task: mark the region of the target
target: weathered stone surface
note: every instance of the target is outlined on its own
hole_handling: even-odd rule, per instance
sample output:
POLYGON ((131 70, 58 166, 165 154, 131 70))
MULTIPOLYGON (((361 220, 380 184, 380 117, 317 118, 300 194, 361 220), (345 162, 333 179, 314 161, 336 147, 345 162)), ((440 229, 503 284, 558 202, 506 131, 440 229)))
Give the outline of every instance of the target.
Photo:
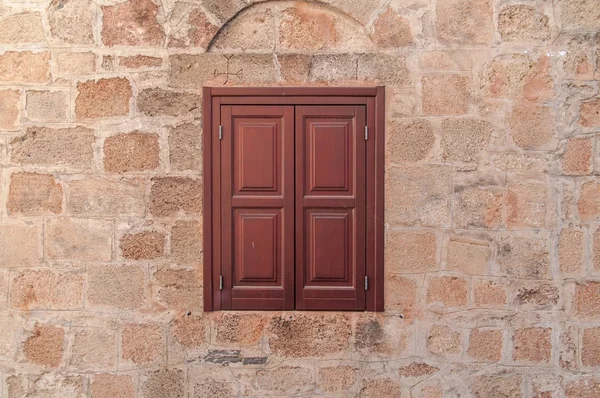
POLYGON ((582 362, 583 366, 596 367, 600 366, 600 326, 595 328, 590 328, 584 329, 583 333, 582 344, 582 362))
POLYGON ((91 74, 96 70, 96 55, 92 52, 61 52, 56 55, 57 74, 61 76, 67 77, 91 74))
POLYGON ((95 9, 92 4, 84 0, 69 0, 64 2, 53 0, 49 5, 47 11, 51 37, 52 41, 57 44, 78 45, 94 45, 93 24, 95 9))
POLYGON ((109 261, 111 258, 112 234, 112 223, 106 221, 82 219, 58 218, 46 220, 45 228, 45 237, 44 242, 46 257, 53 259, 59 259, 93 261, 109 261))
POLYGON ((272 336, 269 340, 269 345, 273 353, 278 356, 289 357, 314 357, 338 353, 345 350, 349 347, 349 341, 351 334, 351 326, 347 316, 339 314, 316 315, 310 314, 296 314, 292 315, 278 315, 273 317, 270 323, 269 330, 272 336))
POLYGON ((473 329, 470 334, 469 338, 468 355, 477 360, 496 362, 500 361, 502 356, 503 338, 503 334, 501 330, 473 329))
POLYGON ((33 121, 62 122, 69 120, 69 93, 62 91, 27 91, 26 97, 27 107, 26 105, 27 114, 27 118, 33 121))
POLYGON ((373 25, 373 39, 379 48, 396 48, 413 44, 413 39, 411 31, 411 27, 409 21, 399 15, 390 8, 388 8, 385 12, 380 15, 373 25))
POLYGON ((176 341, 181 345, 187 348, 199 347, 206 342, 206 320, 201 316, 190 315, 179 318, 172 323, 171 331, 176 341))
POLYGON ((92 130, 84 127, 54 129, 43 127, 32 127, 27 129, 26 135, 20 137, 14 138, 11 143, 12 149, 11 159, 13 163, 29 165, 63 166, 83 169, 90 168, 93 158, 93 152, 94 134, 92 130))
POLYGON ((442 141, 441 145, 443 150, 442 159, 451 162, 475 162, 479 160, 480 154, 487 146, 490 140, 492 133, 492 128, 490 123, 484 120, 476 119, 444 119, 442 122, 442 141))
POLYGON ((462 50, 436 50, 432 51, 426 51, 420 54, 420 66, 423 70, 430 71, 463 71, 470 70, 470 62, 467 51, 462 50))
POLYGON ((376 11, 380 4, 379 0, 366 0, 353 2, 349 2, 345 0, 326 0, 326 2, 337 9, 341 10, 359 22, 363 25, 367 24, 375 11, 376 11))
POLYGON ((517 306, 525 306, 538 309, 549 309, 558 304, 560 297, 560 292, 557 286, 547 283, 533 282, 531 283, 526 283, 516 291, 514 302, 517 306))
POLYGON ((537 362, 549 362, 551 357, 552 343, 551 345, 552 333, 552 329, 549 328, 533 327, 514 330, 513 338, 513 350, 512 357, 514 361, 537 362))
POLYGON ((192 392, 193 393, 192 398, 227 397, 236 397, 236 389, 235 384, 223 381, 208 379, 205 380, 201 380, 193 383, 192 392))
POLYGON ((600 271, 600 230, 596 230, 593 235, 591 245, 592 243, 593 249, 592 266, 595 271, 600 271))
POLYGON ((7 205, 7 212, 12 215, 15 214, 30 215, 53 214, 58 214, 62 212, 63 192, 62 186, 49 174, 45 174, 21 172, 12 174, 9 191, 7 205))
POLYGON ((78 93, 75 103, 75 111, 78 119, 96 119, 100 118, 124 116, 128 115, 130 111, 129 103, 132 96, 132 88, 128 79, 124 78, 104 78, 104 79, 84 81, 77 84, 78 93))
POLYGON ((201 180, 184 177, 158 177, 152 179, 152 185, 150 195, 149 211, 156 216, 171 216, 181 212, 192 214, 197 214, 201 213, 202 207, 202 182, 201 180))
POLYGON ((545 42, 551 38, 551 32, 548 24, 549 20, 547 16, 537 11, 534 7, 522 4, 505 6, 500 12, 498 18, 498 28, 503 40, 510 41, 526 41, 545 42))
POLYGON ((15 275, 11 282, 10 301, 11 305, 14 309, 25 310, 47 309, 66 310, 82 309, 84 305, 84 275, 80 273, 65 271, 58 272, 46 269, 40 270, 25 270, 15 275))
POLYGON ((121 355, 123 360, 129 360, 137 364, 152 363, 161 362, 165 349, 164 345, 163 326, 156 324, 135 324, 131 323, 124 326, 121 334, 122 346, 122 350, 121 355))
POLYGON ((466 305, 468 300, 467 281, 461 278, 448 276, 441 276, 430 279, 427 294, 427 302, 431 304, 435 303, 435 304, 439 303, 445 307, 461 307, 466 305))
POLYGON ((249 315, 243 314, 223 314, 215 318, 216 328, 216 340, 217 344, 234 344, 243 346, 256 344, 263 334, 264 322, 262 315, 249 315))
POLYGON ((440 74, 438 75, 426 75, 422 77, 422 91, 423 113, 426 115, 457 115, 466 114, 469 108, 470 96, 470 82, 468 77, 455 74, 440 74))
POLYGON ((120 173, 136 171, 147 171, 156 169, 159 165, 160 160, 158 135, 154 134, 149 134, 136 131, 131 133, 121 134, 109 137, 105 140, 104 147, 104 167, 107 172, 116 173, 120 173))
POLYGON ((35 52, 25 51, 21 52, 7 51, 0 55, 0 84, 13 83, 33 84, 44 83, 49 83, 50 79, 50 67, 49 62, 51 57, 49 52, 35 52), (22 65, 27 65, 26 69, 22 65))
POLYGON ((503 218, 505 206, 505 191, 504 187, 497 185, 500 181, 484 181, 486 177, 473 183, 467 183, 463 184, 458 181, 454 185, 455 195, 455 204, 453 225, 459 228, 464 228, 468 229, 475 228, 499 228, 503 223, 503 218), (491 182, 492 186, 486 186, 491 182))
POLYGON ((487 275, 489 272, 489 264, 491 257, 492 250, 486 242, 468 241, 464 242, 459 240, 451 240, 448 245, 447 260, 447 270, 459 271, 471 275, 487 275))
POLYGON ((402 387, 395 381, 389 378, 384 378, 380 379, 365 379, 361 381, 363 386, 359 393, 359 397, 364 398, 371 397, 369 398, 384 397, 400 397, 404 396, 402 387))
POLYGON ((182 17, 178 16, 178 3, 176 3, 172 22, 180 29, 174 29, 170 31, 171 35, 168 43, 169 47, 198 47, 206 49, 215 36, 220 27, 214 23, 210 17, 209 18, 203 8, 194 8, 190 10, 187 6, 181 6, 181 13, 185 13, 189 10, 187 17, 187 23, 190 27, 186 30, 181 28, 182 17))
POLYGON ((435 137, 432 125, 428 120, 422 119, 417 119, 413 120, 393 120, 388 128, 386 148, 386 159, 391 162, 415 161, 424 160, 433 147, 435 141, 435 137))
POLYGON ((309 74, 312 67, 312 56, 305 54, 283 54, 277 55, 277 59, 279 66, 282 79, 286 82, 307 82, 309 79, 309 74))
POLYGON ((115 180, 111 180, 102 178, 92 178, 86 179, 76 180, 69 182, 69 194, 67 202, 67 208, 70 213, 77 216, 90 216, 103 217, 125 215, 135 215, 140 216, 144 214, 146 184, 144 180, 137 178, 115 180))
MULTIPOLYGON (((348 71, 347 78, 389 86, 396 88, 405 87, 411 87, 414 83, 412 74, 408 67, 408 61, 406 56, 401 54, 387 54, 383 53, 377 54, 369 54, 360 54, 355 62, 352 58, 345 60, 348 62, 353 62, 358 63, 355 76, 351 76, 351 71, 343 67, 342 76, 348 71)), ((335 65, 335 67, 342 69, 339 65, 335 65)), ((328 73, 324 69, 321 73, 328 73)), ((338 78, 333 75, 334 80, 338 78)), ((341 58, 342 62, 345 59, 341 58)))
POLYGON ((193 221, 178 221, 173 227, 171 233, 171 257, 179 263, 184 264, 198 264, 202 262, 202 226, 200 223, 193 221))
POLYGON ((32 225, 17 223, 12 224, 4 224, 0 225, 0 247, 2 247, 2 251, 0 255, 0 267, 25 267, 38 265, 42 259, 41 246, 41 227, 37 225, 32 225))
POLYGON ((130 0, 126 2, 114 5, 101 7, 103 13, 102 34, 102 40, 104 44, 110 47, 115 46, 158 46, 163 44, 165 39, 165 35, 162 27, 157 20, 157 15, 160 9, 155 3, 150 0, 130 0))
POLYGON ((20 99, 20 92, 17 90, 12 90, 9 89, 5 90, 0 90, 0 129, 11 129, 17 126, 20 118, 20 107, 19 103, 20 99))
POLYGON ((141 308, 145 303, 145 287, 147 283, 144 271, 141 267, 133 265, 133 266, 98 265, 88 266, 87 277, 87 301, 90 306, 104 308, 111 310, 131 310, 141 308))
POLYGON ((479 376, 474 377, 471 382, 471 390, 476 398, 481 398, 493 396, 511 398, 519 398, 523 397, 521 384, 522 386, 523 379, 521 375, 512 373, 500 373, 496 374, 479 376))
POLYGON ((546 223, 546 217, 547 185, 545 181, 533 180, 524 180, 522 181, 510 182, 507 190, 506 223, 510 229, 545 227, 546 223))
POLYGON ((592 161, 593 139, 587 138, 572 138, 568 140, 566 149, 562 157, 561 164, 563 173, 567 175, 587 175, 592 173, 592 161))
POLYGON ((196 271, 163 268, 154 273, 153 277, 156 287, 156 293, 160 302, 169 308, 188 311, 202 309, 202 293, 201 278, 196 271))
POLYGON ((402 319, 397 317, 383 317, 367 315, 357 318, 355 336, 355 346, 363 355, 381 355, 393 357, 397 357, 405 352, 408 346, 408 332, 402 319))
POLYGON ((436 235, 431 232, 424 232, 420 233, 411 231, 410 232, 390 231, 387 236, 385 248, 386 271, 390 272, 409 273, 424 273, 438 270, 437 239, 436 235))
POLYGON ((204 0, 203 5, 205 8, 222 22, 226 22, 227 21, 241 10, 247 6, 245 2, 241 0, 204 0))
POLYGON ((504 274, 521 278, 536 279, 543 279, 548 277, 549 267, 549 256, 546 239, 542 237, 521 235, 505 233, 500 233, 498 239, 497 245, 496 260, 504 274))
POLYGON ((142 260, 156 259, 164 256, 165 248, 165 235, 159 232, 153 231, 146 231, 144 232, 129 234, 123 236, 120 241, 120 247, 122 255, 125 259, 142 260))
POLYGON ((357 369, 350 366, 338 366, 334 367, 326 367, 319 369, 318 373, 319 387, 328 392, 334 392, 347 391, 354 386, 357 380, 357 369))
POLYGON ((159 88, 149 88, 140 92, 137 99, 137 107, 140 112, 148 116, 158 116, 162 115, 169 116, 199 115, 201 110, 201 97, 195 94, 182 93, 166 90, 159 88))
POLYGON ((120 375, 103 373, 95 375, 91 383, 91 394, 92 398, 135 398, 135 389, 133 380, 130 375, 120 375))
POLYGON ((596 30, 600 28, 600 8, 595 0, 560 0, 556 2, 560 11, 563 27, 567 29, 592 30, 596 30))
POLYGON ((434 374, 441 369, 437 368, 439 367, 432 366, 426 363, 420 362, 414 362, 408 365, 403 366, 398 369, 398 374, 402 377, 420 377, 434 374))
POLYGON ((586 127, 600 127, 600 98, 596 98, 595 100, 590 101, 581 103, 579 125, 586 127))
POLYGON ((392 225, 410 225, 421 224, 427 226, 448 226, 450 222, 449 210, 452 188, 452 176, 451 169, 444 166, 434 165, 405 165, 401 167, 392 167, 386 171, 386 188, 386 221, 392 225))
POLYGON ((474 283, 474 301, 476 306, 483 307, 503 307, 507 302, 507 295, 506 288, 502 282, 490 280, 481 280, 474 283))
POLYGON ((41 43, 45 42, 45 39, 40 12, 24 12, 23 13, 7 15, 0 18, 0 44, 9 44, 13 45, 26 44, 41 43))
POLYGON ((322 83, 345 82, 357 80, 357 70, 356 66, 357 60, 357 56, 350 54, 319 54, 313 56, 309 79, 311 82, 322 83))
POLYGON ((313 380, 312 372, 307 368, 287 366, 284 366, 273 369, 263 370, 259 370, 256 375, 256 380, 258 387, 262 390, 280 394, 292 394, 309 389, 313 380))
POLYGON ((588 318, 592 318, 600 316, 600 306, 597 305, 600 299, 600 282, 587 282, 575 285, 575 293, 572 302, 572 312, 576 317, 585 319, 588 318))
POLYGON ((169 129, 169 161, 172 169, 177 170, 190 170, 199 171, 202 167, 202 129, 199 125, 191 123, 185 123, 169 129))
MULTIPOLYGON (((275 21, 272 10, 268 5, 265 7, 257 6, 250 9, 237 16, 234 22, 227 25, 222 29, 212 43, 211 49, 220 51, 251 50, 273 50, 275 46, 275 21)), ((282 45, 285 49, 285 44, 282 40, 282 45)), ((281 17, 286 18, 285 12, 281 17)), ((285 34, 282 30, 281 35, 285 34)))
POLYGON ((60 365, 63 360, 64 350, 64 338, 65 332, 63 328, 49 325, 40 325, 36 324, 33 334, 23 343, 23 352, 28 361, 45 367, 56 368, 60 365))
POLYGON ((7 310, 0 314, 0 356, 5 360, 14 360, 18 351, 21 337, 23 322, 21 317, 14 313, 9 313, 7 310))
POLYGON ((579 199, 577 203, 577 207, 580 219, 583 221, 590 221, 600 219, 600 183, 593 181, 588 181, 581 185, 579 192, 579 199))
POLYGON ((552 149, 556 146, 555 137, 555 128, 553 110, 549 107, 518 106, 513 108, 508 119, 508 123, 510 127, 511 136, 516 145, 524 149, 532 149, 537 150, 552 149))
POLYGON ((185 374, 183 370, 174 368, 146 372, 144 376, 140 389, 143 398, 182 398, 186 397, 184 380, 185 374))
POLYGON ((462 352, 461 335, 455 331, 446 326, 435 325, 430 330, 427 337, 427 348, 432 354, 443 357, 446 357, 460 354, 462 352))
POLYGON ((405 318, 409 318, 412 314, 417 301, 416 297, 417 289, 417 284, 415 280, 397 275, 392 275, 385 280, 385 295, 384 302, 386 311, 397 312, 402 312, 405 318))
POLYGON ((117 359, 117 345, 116 334, 110 330, 88 328, 90 329, 79 329, 74 334, 72 350, 72 357, 69 364, 81 370, 88 369, 110 369, 115 366, 117 359))
POLYGON ((563 275, 574 276, 578 276, 582 273, 584 266, 584 235, 583 231, 576 229, 565 229, 560 232, 558 249, 559 259, 559 267, 560 271, 563 275))
POLYGON ((567 383, 565 387, 565 393, 568 398, 593 398, 600 394, 600 379, 596 378, 585 378, 583 377, 577 380, 567 383))
POLYGON ((437 17, 436 24, 437 34, 440 41, 461 44, 485 44, 490 43, 493 37, 492 8, 492 3, 488 0, 442 0, 437 2, 436 13, 437 17))
POLYGON ((148 56, 142 55, 131 56, 123 57, 119 58, 119 66, 126 68, 132 69, 149 68, 154 68, 159 67, 163 64, 163 59, 159 57, 148 56))

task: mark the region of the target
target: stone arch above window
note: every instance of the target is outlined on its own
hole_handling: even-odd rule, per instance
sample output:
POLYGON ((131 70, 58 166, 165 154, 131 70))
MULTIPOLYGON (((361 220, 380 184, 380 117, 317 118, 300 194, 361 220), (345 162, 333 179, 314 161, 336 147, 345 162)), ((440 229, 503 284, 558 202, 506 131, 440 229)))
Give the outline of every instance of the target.
POLYGON ((364 26, 356 20, 333 7, 321 3, 290 1, 270 1, 251 6, 241 11, 222 27, 212 40, 208 47, 208 51, 229 53, 236 52, 279 53, 312 52, 332 52, 355 53, 376 52, 377 48, 369 36, 364 26))

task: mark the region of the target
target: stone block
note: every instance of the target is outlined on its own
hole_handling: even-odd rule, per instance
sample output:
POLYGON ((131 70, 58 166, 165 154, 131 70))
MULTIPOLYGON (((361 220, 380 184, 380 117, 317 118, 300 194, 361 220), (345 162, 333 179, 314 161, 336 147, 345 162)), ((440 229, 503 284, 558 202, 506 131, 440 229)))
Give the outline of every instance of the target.
POLYGON ((145 290, 147 282, 143 268, 134 265, 130 266, 100 265, 89 265, 87 275, 87 304, 93 308, 98 308, 112 310, 132 310, 142 308, 145 304, 146 300, 145 295, 145 290))
POLYGON ((121 375, 104 373, 94 375, 91 384, 91 398, 135 398, 135 388, 132 376, 128 375, 121 375))
POLYGON ((441 141, 442 149, 442 159, 447 162, 461 162, 465 163, 474 162, 478 162, 482 151, 486 149, 491 138, 493 130, 491 124, 487 121, 479 119, 451 119, 450 118, 442 120, 442 137, 441 141))
POLYGON ((584 233, 580 230, 572 228, 566 228, 561 231, 558 244, 559 264, 559 269, 562 274, 566 276, 581 276, 585 273, 584 262, 584 233))
POLYGON ((423 160, 427 158, 435 143, 435 137, 434 130, 430 122, 425 119, 416 119, 412 120, 393 120, 389 125, 387 131, 386 156, 387 161, 396 163, 405 161, 412 162, 423 160))
POLYGON ((386 278, 385 285, 384 303, 386 311, 395 312, 401 312, 405 318, 410 318, 416 310, 417 298, 417 282, 413 279, 398 275, 391 275, 386 278))
POLYGON ((173 309, 189 311, 202 309, 202 291, 201 278, 197 271, 193 270, 175 269, 164 268, 154 272, 153 277, 156 295, 159 302, 168 308, 173 309))
POLYGON ((422 88, 422 106, 424 115, 462 115, 468 112, 471 94, 470 81, 468 77, 456 74, 438 74, 434 75, 426 75, 421 78, 422 88))
POLYGON ((300 392, 305 391, 311 388, 314 382, 312 372, 310 369, 297 366, 284 366, 286 365, 272 369, 266 369, 257 371, 256 378, 256 382, 259 389, 265 392, 273 394, 283 394, 287 395, 296 394, 300 392))
POLYGON ((424 71, 467 71, 471 69, 471 63, 468 54, 465 50, 434 50, 432 51, 426 51, 421 53, 419 62, 420 68, 424 71))
POLYGON ((442 42, 460 44, 469 44, 473 45, 490 43, 493 38, 494 27, 492 22, 493 12, 491 1, 487 0, 442 0, 437 3, 436 11, 437 19, 435 23, 438 37, 442 42))
POLYGON ((202 129, 199 125, 191 123, 184 123, 169 129, 169 159, 170 165, 173 170, 187 170, 200 171, 202 168, 202 129))
POLYGON ((593 181, 587 181, 582 184, 579 189, 579 199, 577 203, 578 214, 581 221, 592 221, 600 219, 600 183, 593 181))
POLYGON ((591 101, 582 102, 580 106, 580 116, 578 124, 583 127, 600 127, 600 98, 597 98, 591 101))
POLYGON ((505 188, 501 185, 503 181, 492 181, 490 186, 484 181, 479 181, 475 184, 471 183, 463 183, 456 181, 454 188, 455 195, 454 196, 455 204, 453 225, 458 228, 469 229, 494 229, 503 226, 503 217, 505 206, 505 188))
POLYGON ((470 333, 469 340, 469 344, 467 352, 470 357, 476 360, 491 362, 498 362, 502 359, 503 339, 503 333, 501 330, 473 329, 470 333))
POLYGON ((373 31, 372 38, 379 48, 384 49, 392 49, 407 46, 414 44, 412 35, 410 22, 390 8, 387 8, 385 12, 379 15, 373 26, 373 31))
POLYGON ((355 385, 357 381, 357 369, 350 366, 336 366, 334 367, 323 367, 318 370, 318 386, 325 391, 328 392, 338 393, 343 391, 347 391, 355 385))
POLYGON ((150 194, 149 212, 156 216, 163 217, 175 215, 179 213, 194 214, 200 214, 202 211, 202 180, 185 177, 157 177, 152 179, 152 184, 150 194))
POLYGON ((600 271, 600 229, 597 229, 593 234, 591 243, 593 248, 593 255, 592 260, 593 264, 592 264, 594 271, 600 271))
POLYGON ((435 271, 439 269, 438 261, 437 238, 436 234, 432 232, 398 231, 390 231, 387 236, 385 247, 386 272, 405 273, 422 273, 435 271))
POLYGON ((104 168, 107 172, 114 173, 120 173, 140 171, 149 171, 154 170, 159 167, 160 157, 159 138, 157 134, 151 134, 135 131, 130 133, 120 134, 106 138, 104 145, 104 168))
POLYGON ((226 22, 240 11, 248 5, 243 0, 206 0, 202 3, 205 8, 222 22, 226 22))
POLYGON ((524 396, 522 392, 523 376, 517 373, 499 372, 501 373, 477 376, 472 378, 470 384, 470 389, 474 397, 488 397, 495 396, 511 398, 521 398, 524 396))
POLYGON ((215 24, 212 18, 208 17, 203 8, 193 8, 191 9, 187 6, 182 6, 179 8, 175 5, 173 13, 173 18, 169 21, 181 29, 181 19, 185 20, 185 16, 187 16, 187 21, 188 29, 171 30, 171 34, 168 45, 170 47, 198 47, 206 49, 215 36, 219 29, 220 24, 215 24))
POLYGON ((513 301, 514 305, 521 308, 544 309, 551 309, 559 303, 561 295, 560 290, 557 286, 546 282, 523 282, 515 291, 515 296, 513 301))
POLYGON ((15 223, 5 224, 0 225, 0 246, 2 250, 0 253, 0 267, 7 268, 19 268, 40 265, 42 257, 41 241, 41 226, 36 224, 15 223))
POLYGON ((9 45, 32 44, 45 42, 45 37, 42 25, 42 19, 39 12, 22 12, 22 13, 6 15, 0 18, 0 44, 9 45))
POLYGON ((403 389, 401 385, 391 378, 381 378, 377 379, 362 379, 362 387, 359 394, 360 397, 400 397, 407 396, 407 391, 403 389))
POLYGON ((202 224, 195 221, 177 221, 171 231, 171 258, 181 264, 200 264, 202 261, 203 246, 202 248, 202 224))
POLYGON ((504 41, 520 41, 547 42, 551 37, 551 31, 549 25, 549 18, 534 7, 522 4, 504 6, 500 11, 498 18, 498 30, 501 36, 504 41))
POLYGON ((557 143, 556 138, 553 109, 549 107, 535 106, 517 106, 512 109, 508 119, 508 123, 512 139, 517 146, 524 149, 535 150, 550 150, 556 148, 557 143))
POLYGON ((592 367, 600 367, 600 327, 596 327, 594 328, 587 328, 583 330, 582 345, 582 362, 583 366, 592 367))
POLYGON ((515 330, 513 334, 513 351, 512 356, 513 360, 518 362, 539 363, 546 363, 550 362, 552 350, 552 328, 528 327, 515 330))
POLYGON ((507 189, 506 224, 511 229, 534 228, 543 228, 546 224, 547 200, 547 184, 545 180, 528 179, 530 180, 522 180, 510 181, 507 189))
POLYGON ((367 25, 374 13, 378 8, 381 2, 377 0, 363 0, 359 2, 349 2, 345 0, 326 0, 326 4, 327 3, 336 8, 341 10, 359 22, 363 25, 367 25))
POLYGON ((67 203, 67 208, 69 213, 76 216, 107 217, 126 216, 124 215, 136 216, 140 216, 144 214, 145 210, 145 199, 146 183, 143 179, 137 178, 113 180, 101 178, 90 178, 88 179, 74 180, 68 183, 69 193, 67 203))
POLYGON ((576 284, 571 306, 571 312, 575 317, 583 319, 592 319, 600 316, 600 308, 597 304, 600 300, 600 282, 591 281, 587 282, 583 282, 580 284, 576 284))
POLYGON ((427 294, 427 303, 432 304, 440 303, 442 306, 451 308, 462 307, 466 306, 468 301, 468 294, 467 281, 461 278, 452 276, 438 276, 429 279, 427 294))
POLYGON ((547 239, 541 236, 506 233, 500 233, 498 237, 496 253, 496 262, 499 264, 501 272, 507 275, 521 278, 532 279, 543 279, 548 278, 550 262, 547 244, 547 239))
POLYGON ((592 167, 593 169, 592 161, 593 139, 587 138, 569 138, 566 149, 562 156, 561 163, 562 170, 565 175, 588 175, 592 173, 592 167))
POLYGON ((174 117, 192 115, 199 116, 202 108, 200 95, 183 93, 166 90, 159 88, 148 88, 141 91, 137 98, 137 105, 138 111, 147 116, 170 116, 174 117))
POLYGON ((121 336, 122 347, 121 352, 121 356, 123 360, 132 362, 138 365, 151 363, 156 364, 162 363, 165 355, 164 338, 164 331, 162 326, 157 324, 136 324, 131 323, 124 325, 121 336))
POLYGON ((457 237, 455 241, 451 239, 448 245, 447 257, 446 261, 448 270, 457 271, 470 275, 485 275, 489 274, 489 265, 492 251, 487 242, 479 241, 461 241, 457 237))
POLYGON ((565 393, 566 397, 571 398, 593 398, 597 397, 600 392, 600 378, 594 377, 587 377, 583 376, 573 381, 566 382, 565 389, 565 393))
POLYGON ((159 232, 153 231, 146 231, 142 232, 123 235, 120 240, 120 247, 122 256, 127 259, 140 260, 150 260, 164 257, 165 249, 165 235, 159 232))
POLYGON ((124 116, 129 115, 130 109, 130 100, 132 96, 132 87, 128 79, 119 77, 113 78, 105 78, 97 80, 90 80, 77 83, 78 94, 75 101, 75 111, 77 119, 95 119, 124 116))
POLYGON ((164 44, 165 38, 165 34, 163 29, 157 18, 159 11, 159 6, 150 0, 130 0, 126 2, 113 5, 100 6, 103 14, 102 27, 102 41, 105 45, 110 47, 117 46, 160 46, 164 44))
POLYGON ((96 71, 96 55, 92 52, 58 52, 56 56, 57 74, 62 77, 69 78, 73 76, 79 76, 91 74, 96 71))
POLYGON ((76 260, 91 261, 110 261, 112 248, 112 223, 106 221, 83 219, 55 218, 47 220, 44 231, 45 235, 44 243, 46 256, 50 259, 76 260))
POLYGON ((98 369, 112 369, 116 365, 117 357, 117 344, 115 332, 105 329, 82 328, 75 331, 73 341, 70 365, 80 371, 98 369))
POLYGON ((51 41, 58 45, 72 45, 91 46, 95 43, 93 30, 94 18, 96 10, 95 6, 84 0, 73 0, 63 3, 53 2, 49 4, 47 11, 51 41))
POLYGON ((31 215, 54 214, 61 214, 63 207, 63 189, 60 183, 57 183, 52 174, 45 174, 22 172, 11 174, 11 180, 9 190, 7 205, 7 211, 9 215, 31 215))
POLYGON ((215 338, 218 345, 229 344, 234 344, 237 346, 246 346, 257 345, 263 333, 264 325, 264 321, 263 316, 259 314, 255 315, 240 313, 242 314, 220 314, 214 319, 216 330, 216 334, 215 338))
POLYGON ((206 319, 201 316, 191 315, 187 315, 177 319, 171 323, 171 329, 170 331, 177 343, 186 348, 194 348, 199 347, 206 343, 206 335, 207 323, 206 319))
POLYGON ((507 294, 505 285, 502 281, 488 280, 475 280, 473 284, 473 288, 474 304, 478 307, 504 307, 507 302, 507 294))
POLYGON ((233 397, 237 396, 237 389, 234 383, 232 383, 225 381, 210 379, 204 379, 190 383, 192 387, 191 386, 192 397, 195 398, 226 397, 233 397))
POLYGON ((277 54, 277 61, 279 65, 281 77, 286 82, 290 83, 294 82, 299 83, 304 83, 309 81, 309 74, 312 67, 312 56, 307 54, 277 54))
POLYGON ((36 324, 33 333, 23 344, 22 349, 26 359, 31 363, 51 368, 58 368, 63 361, 64 349, 64 340, 65 332, 63 328, 49 325, 40 325, 36 324))
MULTIPOLYGON (((275 20, 273 16, 273 11, 270 5, 264 6, 256 6, 247 10, 236 17, 235 23, 227 24, 219 33, 212 44, 211 49, 223 52, 248 51, 256 50, 271 51, 275 48, 275 20)), ((281 18, 285 20, 286 16, 285 11, 281 18)), ((282 47, 285 48, 285 44, 282 40, 282 47)), ((285 31, 280 31, 282 36, 285 31)), ((284 23, 282 20, 282 27, 284 23)))
POLYGON ((462 353, 462 337, 460 333, 446 326, 434 325, 429 331, 427 335, 427 349, 433 354, 442 357, 452 357, 462 353))
POLYGON ((175 368, 167 368, 146 372, 142 377, 142 381, 140 389, 141 397, 146 398, 184 398, 186 395, 186 388, 184 383, 185 379, 185 374, 183 370, 175 368))
POLYGON ((26 104, 27 118, 32 121, 59 122, 63 122, 68 121, 70 117, 69 110, 69 93, 62 91, 26 91, 26 104))
POLYGON ((23 84, 44 84, 50 82, 50 60, 51 56, 49 52, 37 52, 25 51, 21 52, 7 51, 0 55, 0 84, 14 83, 23 84), (27 68, 23 68, 22 65, 27 65, 27 68))
POLYGON ((600 7, 595 0, 558 0, 556 6, 560 13, 563 29, 570 30, 587 30, 594 31, 600 29, 600 7))
POLYGON ((359 352, 364 355, 379 357, 383 356, 396 357, 406 352, 409 346, 409 330, 402 318, 391 316, 387 317, 374 315, 365 315, 357 318, 355 332, 355 345, 359 352))
POLYGON ((157 68, 162 66, 163 60, 162 58, 158 57, 142 55, 137 55, 133 56, 119 57, 119 66, 123 68, 132 69, 136 69, 157 68))
MULTIPOLYGON (((382 53, 376 54, 369 53, 359 55, 356 60, 351 56, 344 58, 339 58, 347 62, 352 62, 357 63, 356 76, 352 77, 348 73, 347 78, 356 79, 362 82, 370 82, 381 85, 392 86, 394 90, 404 87, 412 87, 414 83, 411 72, 408 68, 408 63, 411 62, 410 58, 402 54, 390 54, 382 53)), ((389 89, 388 93, 392 92, 389 89)))
POLYGON ((0 91, 0 129, 9 130, 18 126, 20 118, 20 90, 4 89, 0 91))
POLYGON ((0 357, 4 360, 10 361, 15 360, 16 355, 19 348, 19 344, 21 337, 23 322, 22 318, 18 315, 4 310, 0 317, 0 357))
POLYGON ((327 83, 338 82, 355 81, 357 78, 357 70, 356 66, 358 58, 355 54, 318 54, 313 56, 312 60, 312 64, 309 76, 310 82, 327 83))
POLYGON ((10 302, 12 308, 26 311, 43 309, 48 310, 74 310, 83 309, 84 305, 84 285, 85 277, 82 273, 67 271, 56 271, 45 269, 38 270, 24 270, 15 275, 11 281, 10 302))

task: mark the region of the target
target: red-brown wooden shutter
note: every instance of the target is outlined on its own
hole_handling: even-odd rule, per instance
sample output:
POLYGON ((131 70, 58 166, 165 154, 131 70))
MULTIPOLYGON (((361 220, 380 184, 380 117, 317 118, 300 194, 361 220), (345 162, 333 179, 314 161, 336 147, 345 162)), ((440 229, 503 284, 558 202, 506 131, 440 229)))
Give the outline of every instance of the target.
POLYGON ((296 106, 296 113, 296 276, 296 310, 365 310, 364 279, 365 275, 366 201, 366 182, 365 178, 366 160, 365 131, 366 106, 296 106))
POLYGON ((281 310, 294 308, 294 106, 222 106, 221 111, 222 128, 221 153, 222 198, 221 241, 223 288, 221 297, 223 309, 281 310))

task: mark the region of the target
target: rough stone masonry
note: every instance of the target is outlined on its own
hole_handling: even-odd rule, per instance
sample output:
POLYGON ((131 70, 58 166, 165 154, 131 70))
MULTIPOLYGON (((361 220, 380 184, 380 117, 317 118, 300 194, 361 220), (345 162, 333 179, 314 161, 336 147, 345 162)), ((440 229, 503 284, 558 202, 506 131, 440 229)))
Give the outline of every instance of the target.
POLYGON ((594 0, 356 0, 296 1, 210 0, 2 0, 0 9, 0 352, 2 397, 133 397, 156 398, 248 396, 359 397, 600 397, 600 2, 594 0), (227 85, 386 85, 386 313, 202 313, 201 86, 227 85))

